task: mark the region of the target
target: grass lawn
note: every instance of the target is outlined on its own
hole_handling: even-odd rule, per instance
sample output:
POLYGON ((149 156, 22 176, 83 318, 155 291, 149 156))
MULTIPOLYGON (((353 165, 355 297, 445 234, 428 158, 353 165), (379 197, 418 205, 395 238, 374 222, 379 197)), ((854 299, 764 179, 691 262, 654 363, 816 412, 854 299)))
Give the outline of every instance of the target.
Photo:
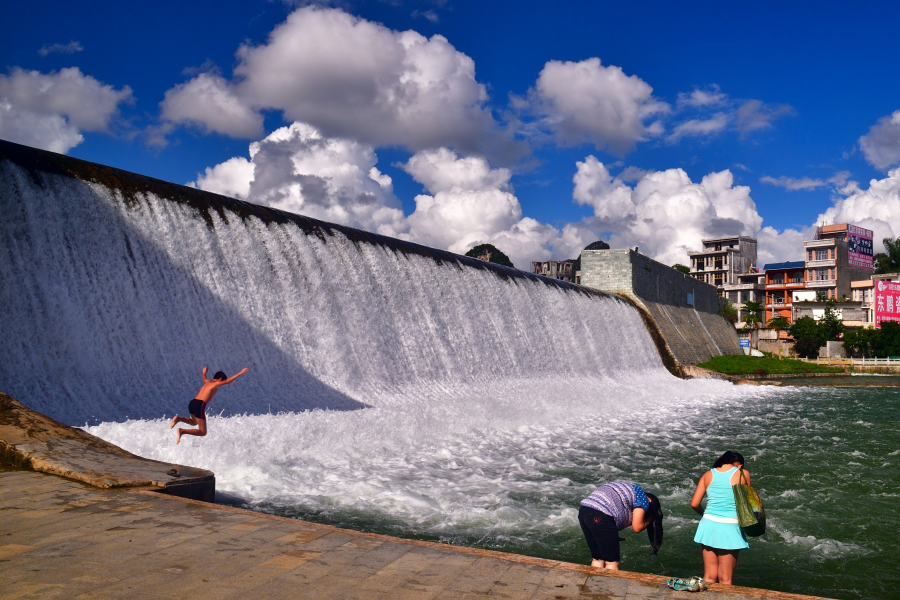
POLYGON ((843 372, 840 367, 829 367, 787 358, 782 359, 767 357, 756 357, 740 355, 726 355, 713 357, 709 360, 698 365, 699 367, 729 375, 811 373, 828 373, 843 372))

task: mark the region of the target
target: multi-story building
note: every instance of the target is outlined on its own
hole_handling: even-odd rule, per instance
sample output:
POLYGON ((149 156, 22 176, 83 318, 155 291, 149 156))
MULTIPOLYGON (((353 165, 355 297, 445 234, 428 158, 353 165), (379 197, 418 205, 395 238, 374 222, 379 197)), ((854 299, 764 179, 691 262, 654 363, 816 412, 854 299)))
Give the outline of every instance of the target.
POLYGON ((804 246, 806 257, 806 288, 821 294, 826 298, 849 299, 852 293, 851 282, 871 279, 873 271, 872 266, 872 231, 864 229, 848 224, 837 224, 817 227, 815 240, 805 241, 804 246))
POLYGON ((871 279, 855 281, 851 281, 852 301, 860 302, 864 313, 864 322, 866 326, 871 327, 875 325, 875 285, 877 281, 886 281, 900 283, 900 273, 891 273, 872 275, 871 279))
POLYGON ((874 281, 871 279, 851 282, 851 299, 855 302, 860 302, 863 313, 865 323, 870 326, 874 323, 874 309, 873 305, 874 299, 874 281))
POLYGON ((723 284, 725 297, 736 307, 738 320, 735 324, 737 329, 743 329, 745 325, 743 320, 747 313, 744 310, 744 303, 749 301, 765 303, 765 274, 760 272, 754 267, 751 272, 736 275, 737 283, 723 284))
POLYGON ((532 264, 533 273, 557 279, 569 281, 573 281, 573 260, 566 260, 562 261, 542 261, 544 262, 533 261, 532 264))
POLYGON ((765 265, 765 319, 766 323, 776 316, 783 316, 792 322, 792 307, 795 293, 805 287, 804 276, 806 264, 803 260, 791 262, 775 263, 765 265))
POLYGON ((703 248, 700 252, 688 252, 691 261, 690 272, 692 277, 716 287, 720 296, 724 295, 726 284, 736 284, 738 275, 747 273, 757 265, 757 240, 751 237, 741 236, 730 237, 701 240, 703 248))

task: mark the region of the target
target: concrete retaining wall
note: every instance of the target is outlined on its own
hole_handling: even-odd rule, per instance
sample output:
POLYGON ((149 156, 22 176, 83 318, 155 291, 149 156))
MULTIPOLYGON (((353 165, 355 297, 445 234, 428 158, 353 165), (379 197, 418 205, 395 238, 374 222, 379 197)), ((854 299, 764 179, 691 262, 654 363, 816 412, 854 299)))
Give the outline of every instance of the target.
POLYGON ((679 365, 693 365, 718 355, 741 354, 737 334, 732 324, 718 314, 723 301, 718 295, 715 288, 632 250, 591 250, 581 254, 581 282, 584 286, 624 296, 630 299, 650 315, 663 337, 667 348, 679 365))
POLYGON ((100 488, 116 488, 141 487, 171 495, 210 502, 215 502, 215 477, 212 472, 202 469, 152 460, 137 456, 79 429, 67 426, 29 408, 0 391, 0 463, 73 479, 100 488))

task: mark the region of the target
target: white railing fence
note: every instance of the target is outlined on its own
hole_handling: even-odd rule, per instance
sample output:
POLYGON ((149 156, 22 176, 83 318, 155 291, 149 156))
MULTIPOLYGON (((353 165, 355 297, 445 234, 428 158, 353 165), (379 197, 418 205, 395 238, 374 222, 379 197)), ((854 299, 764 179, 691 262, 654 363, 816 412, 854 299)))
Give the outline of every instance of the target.
POLYGON ((878 358, 838 358, 833 358, 800 359, 809 362, 815 362, 816 364, 827 365, 834 364, 868 366, 900 366, 900 357, 878 358))

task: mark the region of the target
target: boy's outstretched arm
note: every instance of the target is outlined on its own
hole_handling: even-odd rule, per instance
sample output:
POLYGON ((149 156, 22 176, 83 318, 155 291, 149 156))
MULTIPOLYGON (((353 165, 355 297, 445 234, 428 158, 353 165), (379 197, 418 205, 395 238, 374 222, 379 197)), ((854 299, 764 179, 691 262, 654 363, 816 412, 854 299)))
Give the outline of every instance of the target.
POLYGON ((229 384, 240 376, 248 372, 249 370, 248 368, 244 368, 239 372, 231 377, 226 379, 223 383, 223 385, 225 384, 229 384))
POLYGON ((208 366, 204 366, 202 370, 202 378, 204 382, 204 383, 208 383, 212 380, 209 380, 207 377, 208 366))

